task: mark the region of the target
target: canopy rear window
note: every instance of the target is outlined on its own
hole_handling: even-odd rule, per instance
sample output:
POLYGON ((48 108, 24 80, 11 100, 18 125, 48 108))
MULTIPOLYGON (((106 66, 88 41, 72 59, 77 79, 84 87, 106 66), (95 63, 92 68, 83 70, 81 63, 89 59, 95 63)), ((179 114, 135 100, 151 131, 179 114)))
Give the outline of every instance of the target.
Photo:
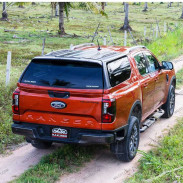
POLYGON ((101 65, 97 63, 69 61, 53 60, 33 60, 28 67, 23 76, 21 80, 21 83, 43 86, 55 87, 66 88, 87 89, 102 89, 103 87, 103 77, 102 66, 101 65))

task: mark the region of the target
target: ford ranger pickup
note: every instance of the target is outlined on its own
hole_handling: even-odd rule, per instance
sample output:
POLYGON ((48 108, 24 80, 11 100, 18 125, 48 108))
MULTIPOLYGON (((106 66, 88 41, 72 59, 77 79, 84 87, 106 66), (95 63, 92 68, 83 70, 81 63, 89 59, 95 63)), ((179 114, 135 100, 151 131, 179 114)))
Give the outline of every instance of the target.
POLYGON ((97 144, 109 144, 111 150, 120 161, 131 161, 135 156, 138 149, 140 134, 153 124, 157 118, 162 117, 168 118, 173 115, 175 104, 175 94, 176 80, 174 68, 172 63, 164 61, 160 62, 153 53, 143 46, 128 47, 118 46, 103 46, 99 47, 89 43, 75 46, 70 49, 55 51, 42 56, 34 57, 20 77, 13 95, 13 101, 12 105, 13 115, 13 120, 12 129, 13 133, 25 136, 27 141, 37 148, 49 148, 53 142, 64 143, 97 144))

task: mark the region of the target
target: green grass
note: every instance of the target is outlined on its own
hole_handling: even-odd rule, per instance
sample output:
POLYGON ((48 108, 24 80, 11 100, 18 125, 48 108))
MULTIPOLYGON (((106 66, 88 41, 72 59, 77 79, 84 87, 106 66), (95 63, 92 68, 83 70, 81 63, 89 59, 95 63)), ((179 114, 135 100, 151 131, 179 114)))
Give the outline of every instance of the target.
POLYGON ((160 61, 170 61, 175 58, 182 54, 183 54, 183 29, 181 28, 179 28, 174 31, 175 32, 170 32, 162 37, 153 42, 154 43, 147 44, 148 49, 149 49, 158 57, 160 61))
POLYGON ((12 118, 11 103, 12 103, 11 99, 12 93, 14 89, 14 84, 12 84, 8 87, 6 88, 1 82, 0 84, 0 154, 5 152, 5 151, 9 146, 17 144, 23 141, 23 137, 18 135, 13 134, 11 131, 12 118))
POLYGON ((146 181, 150 179, 153 180, 148 182, 157 183, 162 183, 183 182, 183 153, 182 149, 183 145, 183 119, 181 119, 178 123, 161 141, 159 147, 154 149, 151 151, 147 153, 142 152, 143 156, 141 160, 140 159, 140 164, 138 172, 132 177, 128 180, 125 182, 132 183, 144 183, 149 181, 146 181), (178 170, 175 169, 178 168, 182 168, 178 170))
POLYGON ((176 74, 176 86, 179 90, 183 84, 183 69, 179 70, 176 74))
POLYGON ((52 183, 57 181, 61 175, 65 174, 66 173, 74 172, 78 171, 83 164, 91 160, 91 159, 97 151, 101 146, 89 146, 69 145, 65 145, 65 146, 58 149, 54 152, 42 158, 40 162, 35 166, 24 173, 17 179, 12 182, 20 183, 25 182, 23 183, 28 183, 32 182, 37 183, 52 183))

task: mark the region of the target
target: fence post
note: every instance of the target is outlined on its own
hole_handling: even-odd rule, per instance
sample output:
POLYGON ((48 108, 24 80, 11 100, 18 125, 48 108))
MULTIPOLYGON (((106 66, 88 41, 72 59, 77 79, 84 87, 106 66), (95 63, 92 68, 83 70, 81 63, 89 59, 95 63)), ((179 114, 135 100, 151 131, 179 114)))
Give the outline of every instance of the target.
POLYGON ((159 24, 157 18, 156 19, 157 28, 159 32, 159 36, 161 36, 160 31, 159 24))
POLYGON ((125 29, 124 34, 124 46, 128 45, 127 44, 127 31, 125 29))
POLYGON ((11 62, 11 51, 8 51, 7 60, 6 74, 6 86, 9 84, 10 80, 10 76, 11 62))
POLYGON ((144 26, 144 37, 146 37, 146 26, 144 26))
POLYGON ((178 23, 176 21, 175 25, 176 29, 178 27, 178 23))
POLYGON ((153 26, 153 38, 154 40, 155 31, 153 26))
POLYGON ((168 32, 167 31, 167 26, 165 21, 164 23, 164 33, 168 32))
POLYGON ((112 43, 114 45, 113 41, 109 27, 108 26, 108 30, 110 37, 110 43, 112 43))
POLYGON ((136 46, 137 44, 134 38, 132 33, 131 32, 129 28, 128 30, 133 40, 133 42, 136 46))
POLYGON ((158 31, 158 26, 156 26, 156 38, 158 38, 158 33, 159 29, 158 31))
POLYGON ((103 44, 106 46, 107 45, 106 42, 106 38, 104 36, 103 40, 103 44))
POLYGON ((74 45, 72 44, 70 44, 70 50, 73 50, 74 45))

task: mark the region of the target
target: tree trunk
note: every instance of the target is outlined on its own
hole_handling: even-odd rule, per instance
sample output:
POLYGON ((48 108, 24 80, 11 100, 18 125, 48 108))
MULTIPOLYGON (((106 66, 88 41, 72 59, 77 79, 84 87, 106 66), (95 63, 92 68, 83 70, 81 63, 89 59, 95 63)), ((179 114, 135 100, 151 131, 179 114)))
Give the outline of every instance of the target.
POLYGON ((168 8, 171 7, 172 3, 171 1, 169 4, 168 2, 168 8))
POLYGON ((7 20, 8 16, 7 12, 6 11, 6 2, 3 2, 3 9, 2 16, 1 20, 7 20))
POLYGON ((132 30, 132 29, 129 24, 128 15, 128 10, 129 4, 127 3, 125 3, 125 14, 124 25, 119 29, 122 30, 130 30, 128 29, 132 30))
POLYGON ((183 4, 182 7, 182 13, 180 19, 183 19, 183 4))
POLYGON ((125 6, 126 3, 125 2, 123 3, 124 7, 124 13, 126 10, 126 4, 125 6))
POLYGON ((105 8, 105 2, 101 2, 102 9, 104 12, 105 8))
POLYGON ((62 35, 66 34, 64 28, 64 2, 59 2, 59 34, 62 35))
POLYGON ((56 4, 55 11, 55 16, 58 16, 59 6, 60 5, 56 4))
POLYGON ((147 11, 148 7, 147 2, 145 2, 144 7, 145 8, 141 11, 145 11, 143 12, 147 11))

